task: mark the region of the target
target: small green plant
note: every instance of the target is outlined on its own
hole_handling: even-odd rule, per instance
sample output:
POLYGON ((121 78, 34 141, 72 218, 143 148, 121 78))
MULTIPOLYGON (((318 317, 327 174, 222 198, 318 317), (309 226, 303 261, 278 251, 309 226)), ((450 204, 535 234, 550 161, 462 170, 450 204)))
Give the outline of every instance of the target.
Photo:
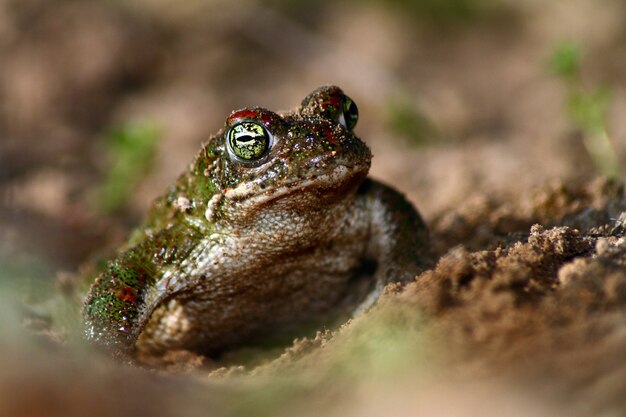
POLYGON ((550 66, 551 72, 563 80, 567 88, 566 111, 569 119, 582 135, 584 145, 598 172, 608 177, 618 177, 621 173, 620 165, 617 153, 606 128, 608 113, 612 97, 610 90, 603 86, 598 86, 591 88, 586 87, 582 81, 581 70, 582 53, 580 47, 572 42, 564 42, 555 49, 551 57, 550 66))
POLYGON ((151 122, 133 122, 108 132, 104 137, 107 156, 110 164, 110 168, 99 190, 99 207, 103 210, 109 212, 116 211, 124 205, 130 196, 140 178, 148 172, 152 162, 156 145, 161 135, 161 131, 151 122))
POLYGON ((418 108, 410 96, 404 95, 397 95, 388 100, 385 110, 387 122, 391 130, 396 134, 409 140, 411 144, 418 146, 425 145, 437 140, 438 138, 433 126, 427 118, 418 108))

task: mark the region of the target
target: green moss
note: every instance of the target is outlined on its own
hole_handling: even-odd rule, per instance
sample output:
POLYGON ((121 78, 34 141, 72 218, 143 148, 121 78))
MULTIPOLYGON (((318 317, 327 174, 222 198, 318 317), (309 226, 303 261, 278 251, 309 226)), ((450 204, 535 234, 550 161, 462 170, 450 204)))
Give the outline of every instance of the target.
POLYGON ((221 156, 221 152, 215 148, 210 142, 201 151, 196 158, 192 169, 188 176, 180 180, 177 187, 177 191, 185 190, 184 193, 188 198, 193 199, 201 203, 205 203, 214 195, 218 192, 219 187, 215 179, 218 175, 217 171, 220 167, 216 163, 221 156))
POLYGON ((177 267, 180 262, 188 257, 190 252, 195 248, 201 238, 200 233, 180 223, 173 227, 161 230, 152 236, 143 239, 140 243, 121 254, 117 259, 109 262, 105 271, 99 278, 91 291, 91 296, 86 305, 86 311, 89 321, 94 325, 95 333, 107 334, 106 338, 111 340, 113 344, 122 343, 132 330, 131 326, 135 325, 138 317, 144 305, 146 295, 152 292, 156 283, 163 275, 164 267, 177 267))
POLYGON ((207 176, 201 174, 196 176, 195 176, 192 187, 191 192, 189 195, 193 199, 198 201, 202 203, 205 203, 212 198, 211 197, 217 193, 218 189, 213 179, 207 176))
POLYGON ((92 298, 87 306, 87 313, 92 319, 118 322, 122 321, 126 309, 124 303, 114 296, 116 295, 109 293, 105 293, 103 294, 98 294, 92 298))

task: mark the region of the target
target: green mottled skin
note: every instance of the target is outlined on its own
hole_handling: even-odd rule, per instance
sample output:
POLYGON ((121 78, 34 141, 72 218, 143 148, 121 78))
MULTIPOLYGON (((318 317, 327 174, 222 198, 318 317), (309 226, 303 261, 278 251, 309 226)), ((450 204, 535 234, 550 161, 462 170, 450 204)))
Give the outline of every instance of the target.
POLYGON ((202 148, 186 173, 155 202, 144 224, 134 232, 118 257, 110 262, 92 285, 83 309, 87 339, 117 354, 131 354, 136 347, 150 349, 184 349, 212 353, 300 326, 317 317, 324 317, 347 307, 359 311, 375 302, 383 287, 390 282, 409 282, 430 262, 427 229, 417 211, 395 190, 367 178, 371 157, 369 149, 352 131, 357 119, 356 107, 338 87, 319 88, 306 97, 299 109, 281 115, 259 108, 242 109, 230 115, 223 130, 214 135, 202 148), (252 122, 263 126, 272 138, 264 155, 246 162, 235 155, 226 138, 231 127, 242 122, 252 122), (375 270, 363 269, 364 264, 376 264, 375 270))

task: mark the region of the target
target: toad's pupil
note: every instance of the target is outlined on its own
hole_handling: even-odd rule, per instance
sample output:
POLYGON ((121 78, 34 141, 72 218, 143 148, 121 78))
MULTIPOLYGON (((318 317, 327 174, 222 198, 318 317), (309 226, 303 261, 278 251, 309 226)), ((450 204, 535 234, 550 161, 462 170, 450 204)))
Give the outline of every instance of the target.
POLYGON ((254 141, 255 138, 251 136, 243 136, 235 139, 238 143, 240 145, 248 145, 249 143, 250 142, 254 141))

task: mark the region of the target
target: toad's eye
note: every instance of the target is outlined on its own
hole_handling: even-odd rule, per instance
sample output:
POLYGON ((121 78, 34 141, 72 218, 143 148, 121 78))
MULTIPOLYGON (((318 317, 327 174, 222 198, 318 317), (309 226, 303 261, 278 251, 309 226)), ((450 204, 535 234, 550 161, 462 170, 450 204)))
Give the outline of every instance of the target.
POLYGON ((325 86, 317 89, 307 96, 302 102, 302 114, 309 116, 321 116, 340 124, 348 131, 352 131, 356 126, 358 119, 358 109, 356 103, 349 97, 337 86, 325 86))
POLYGON ((344 96, 342 108, 343 112, 342 111, 343 122, 344 126, 349 130, 353 130, 357 123, 358 119, 358 109, 355 102, 347 96, 344 96))
POLYGON ((246 161, 252 161, 260 158, 266 154, 269 148, 271 137, 270 133, 260 124, 252 121, 247 121, 238 123, 232 126, 227 134, 227 142, 230 152, 240 159, 246 161))

